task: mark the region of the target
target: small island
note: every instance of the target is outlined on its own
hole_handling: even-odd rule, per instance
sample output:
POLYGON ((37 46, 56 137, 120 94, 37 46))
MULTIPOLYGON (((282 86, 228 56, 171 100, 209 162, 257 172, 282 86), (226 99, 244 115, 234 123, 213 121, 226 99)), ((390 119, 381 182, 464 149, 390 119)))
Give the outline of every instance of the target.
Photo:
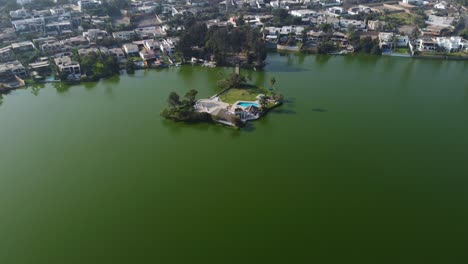
POLYGON ((237 72, 218 82, 218 85, 224 88, 223 91, 207 99, 195 99, 198 92, 195 90, 191 90, 186 93, 182 99, 177 93, 173 92, 168 96, 168 106, 161 112, 161 116, 170 120, 190 123, 203 122, 220 123, 229 126, 240 128, 245 126, 248 121, 259 119, 272 109, 282 104, 283 100, 283 96, 273 90, 276 80, 273 76, 270 80, 270 87, 267 89, 262 87, 258 87, 247 83, 247 79, 237 72))

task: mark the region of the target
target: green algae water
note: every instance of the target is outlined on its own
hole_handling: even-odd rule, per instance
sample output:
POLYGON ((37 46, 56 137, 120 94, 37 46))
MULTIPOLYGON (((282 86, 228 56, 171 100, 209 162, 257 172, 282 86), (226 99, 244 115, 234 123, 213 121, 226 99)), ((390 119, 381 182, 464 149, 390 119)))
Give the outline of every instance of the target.
POLYGON ((198 89, 202 98, 217 93, 216 82, 221 73, 233 70, 186 66, 158 71, 139 71, 133 76, 124 75, 96 83, 71 86, 49 85, 16 91, 3 97, 0 114, 0 263, 337 263, 466 263, 468 256, 468 62, 462 62, 380 57, 331 57, 270 54, 265 71, 245 72, 254 84, 266 86, 273 75, 277 80, 276 87, 287 99, 284 105, 241 131, 209 124, 188 125, 165 121, 159 115, 171 90, 183 93, 191 88, 198 89))

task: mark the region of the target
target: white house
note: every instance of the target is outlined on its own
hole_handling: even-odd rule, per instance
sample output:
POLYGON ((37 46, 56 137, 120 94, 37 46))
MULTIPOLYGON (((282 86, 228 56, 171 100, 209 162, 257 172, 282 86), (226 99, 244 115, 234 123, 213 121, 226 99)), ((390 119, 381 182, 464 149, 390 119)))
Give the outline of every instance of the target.
POLYGON ((437 43, 431 39, 420 39, 416 40, 416 49, 419 51, 424 51, 429 52, 438 50, 437 49, 437 43))
POLYGON ((423 0, 402 0, 402 3, 412 5, 423 5, 423 0))
POLYGON ((358 5, 360 6, 355 6, 348 9, 347 12, 348 14, 353 15, 357 15, 361 13, 368 13, 372 11, 370 7, 362 5, 358 5))
POLYGON ((450 52, 463 51, 468 51, 468 41, 464 39, 461 37, 457 37, 451 36, 453 37, 439 37, 435 38, 435 42, 436 42, 438 46, 445 48, 446 50, 450 52))
POLYGON ((302 18, 306 18, 313 17, 317 15, 317 12, 312 10, 304 9, 300 9, 298 10, 294 10, 290 11, 290 14, 293 16, 302 18))
POLYGON ((436 9, 443 10, 447 9, 448 5, 447 2, 443 1, 440 2, 434 5, 435 10, 436 9))
POLYGON ((265 30, 269 32, 270 35, 287 35, 291 33, 297 34, 301 34, 304 30, 304 27, 300 26, 296 26, 292 25, 293 26, 284 26, 280 28, 278 27, 266 27, 265 30))

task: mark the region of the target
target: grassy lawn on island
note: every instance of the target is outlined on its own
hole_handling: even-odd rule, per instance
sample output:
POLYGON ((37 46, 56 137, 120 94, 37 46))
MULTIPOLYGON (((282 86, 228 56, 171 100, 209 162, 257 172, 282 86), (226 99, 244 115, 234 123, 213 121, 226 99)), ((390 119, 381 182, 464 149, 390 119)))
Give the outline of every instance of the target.
POLYGON ((256 97, 260 94, 269 95, 270 93, 268 90, 257 87, 250 87, 246 88, 233 88, 227 91, 227 92, 220 96, 220 99, 224 102, 231 104, 232 104, 238 101, 256 101, 257 99, 256 97))
POLYGON ((396 53, 407 54, 411 53, 410 52, 409 48, 397 48, 393 51, 396 53))

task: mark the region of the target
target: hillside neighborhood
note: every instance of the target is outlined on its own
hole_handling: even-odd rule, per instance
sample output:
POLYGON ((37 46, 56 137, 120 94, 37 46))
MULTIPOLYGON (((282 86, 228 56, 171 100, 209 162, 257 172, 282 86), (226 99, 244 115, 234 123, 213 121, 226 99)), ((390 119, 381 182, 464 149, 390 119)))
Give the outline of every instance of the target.
POLYGON ((11 89, 22 86, 29 82, 66 81, 93 81, 113 75, 125 70, 130 74, 136 69, 175 66, 184 63, 200 63, 205 66, 227 66, 239 64, 246 67, 261 68, 267 55, 267 50, 330 54, 364 53, 408 57, 429 57, 447 59, 468 59, 468 14, 467 1, 409 0, 398 1, 324 0, 273 1, 255 0, 198 0, 194 1, 164 0, 153 1, 105 0, 101 1, 93 0, 3 0, 0 10, 0 89, 11 89))

